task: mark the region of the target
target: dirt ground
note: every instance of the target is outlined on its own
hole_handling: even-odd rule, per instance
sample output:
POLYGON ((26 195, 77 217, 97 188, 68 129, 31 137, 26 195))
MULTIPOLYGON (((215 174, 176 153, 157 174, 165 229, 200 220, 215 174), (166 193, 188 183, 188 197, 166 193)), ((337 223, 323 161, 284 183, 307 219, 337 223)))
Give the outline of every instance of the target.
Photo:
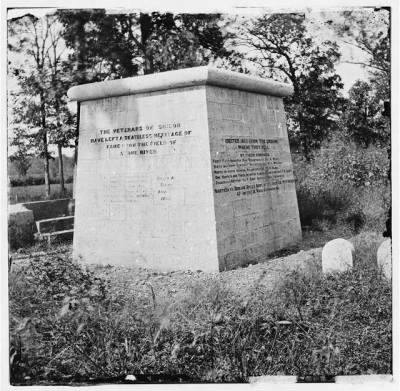
POLYGON ((215 273, 196 271, 159 272, 145 269, 117 266, 89 266, 94 271, 102 278, 110 280, 113 285, 117 284, 121 289, 129 294, 142 294, 147 290, 149 296, 151 293, 150 285, 153 289, 156 297, 173 300, 175 295, 183 295, 189 286, 206 283, 210 280, 219 280, 245 301, 250 298, 255 289, 273 290, 278 282, 282 281, 286 274, 296 269, 305 268, 312 265, 321 265, 321 248, 317 248, 282 257, 267 260, 262 263, 219 273, 215 273))
MULTIPOLYGON (((255 289, 273 290, 277 283, 283 280, 285 275, 291 271, 312 266, 320 267, 321 261, 321 248, 301 250, 293 254, 280 256, 278 254, 262 263, 219 273, 196 271, 184 271, 162 272, 143 268, 108 265, 104 266, 89 264, 88 266, 97 276, 109 281, 112 286, 119 292, 123 292, 127 295, 139 295, 151 296, 153 291, 156 297, 164 300, 173 301, 174 297, 184 295, 187 289, 191 286, 198 284, 202 285, 212 281, 218 281, 230 288, 232 292, 245 300, 251 296, 255 289)), ((72 244, 62 244, 46 250, 27 252, 12 253, 13 267, 21 266, 40 257, 49 257, 56 262, 57 257, 72 257, 72 244)), ((296 251, 295 248, 284 252, 296 251)))
MULTIPOLYGON (((339 237, 346 237, 344 232, 330 231, 326 232, 314 231, 304 231, 302 241, 297 245, 270 255, 264 262, 258 264, 219 273, 210 273, 199 271, 186 271, 164 272, 136 267, 87 265, 98 276, 111 282, 112 286, 128 294, 152 295, 152 288, 156 297, 169 300, 173 300, 176 295, 184 295, 186 290, 197 283, 202 284, 212 280, 218 280, 227 286, 236 294, 244 299, 250 297, 256 288, 272 290, 278 282, 283 280, 285 275, 296 269, 312 266, 321 267, 321 254, 323 245, 329 240, 339 237)), ((72 257, 72 242, 63 244, 56 244, 49 248, 43 244, 35 247, 10 254, 13 260, 14 265, 19 265, 38 257, 50 257, 55 259, 59 257, 72 257)))

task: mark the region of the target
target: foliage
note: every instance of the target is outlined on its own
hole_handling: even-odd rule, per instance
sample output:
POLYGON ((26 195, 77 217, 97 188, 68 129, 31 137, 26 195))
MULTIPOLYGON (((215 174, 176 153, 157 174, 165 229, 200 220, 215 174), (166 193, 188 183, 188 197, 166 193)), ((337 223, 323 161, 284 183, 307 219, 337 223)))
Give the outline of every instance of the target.
MULTIPOLYGON (((80 348, 72 343, 79 326, 76 322, 82 317, 89 317, 92 306, 104 298, 104 282, 96 278, 73 262, 66 262, 59 258, 55 258, 42 261, 32 260, 27 267, 23 267, 14 274, 10 274, 10 324, 12 353, 11 360, 11 374, 12 382, 20 381, 27 375, 34 377, 38 374, 44 374, 51 377, 53 371, 52 366, 48 365, 53 352, 80 352, 80 348), (77 309, 77 316, 71 324, 64 320, 66 313, 72 308, 77 309)), ((67 370, 71 368, 68 362, 61 362, 61 367, 67 370)), ((56 355, 53 359, 57 359, 56 355)))
MULTIPOLYGON (((29 177, 43 177, 43 161, 38 158, 32 157, 30 166, 27 173, 27 181, 29 177)), ((74 160, 74 156, 69 156, 63 155, 64 169, 66 176, 73 176, 74 160)), ((14 162, 9 159, 7 169, 8 175, 11 180, 16 179, 23 180, 19 174, 14 162)), ((53 160, 50 160, 49 165, 49 169, 50 179, 54 179, 58 177, 58 172, 57 168, 59 164, 59 157, 57 157, 53 160)))
MULTIPOLYGON (((55 143, 61 146, 66 146, 75 135, 72 115, 67 108, 66 93, 68 86, 68 67, 62 61, 63 50, 60 29, 60 25, 54 15, 47 15, 40 19, 29 14, 23 17, 10 20, 8 24, 9 42, 9 73, 17 80, 18 88, 13 94, 11 131, 15 131, 16 137, 29 140, 29 145, 39 157, 43 158, 45 163, 44 170, 48 196, 50 191, 49 180, 49 160, 51 156, 48 150, 48 143, 55 143), (20 131, 25 128, 25 132, 20 131)), ((17 142, 24 142, 18 138, 17 142)))
MULTIPOLYGON (((368 69, 371 75, 371 81, 376 86, 375 90, 379 91, 379 99, 386 100, 390 100, 390 21, 389 17, 390 11, 388 8, 367 9, 363 9, 347 10, 342 12, 343 19, 338 23, 333 23, 333 27, 338 35, 344 39, 344 41, 360 51, 365 56, 365 60, 361 64, 368 69)), ((353 58, 348 62, 359 64, 359 60, 355 62, 353 58)))
POLYGON ((64 27, 63 36, 68 46, 73 50, 69 60, 74 64, 75 82, 79 84, 92 81, 134 76, 141 73, 146 74, 201 65, 206 64, 215 57, 225 55, 224 42, 224 37, 218 23, 220 19, 220 14, 177 14, 153 12, 149 13, 110 13, 101 8, 92 10, 58 10, 58 16, 64 27))
POLYGON ((381 147, 373 146, 362 148, 340 137, 336 136, 319 151, 311 162, 307 161, 300 155, 293 154, 296 182, 296 187, 301 221, 303 226, 319 226, 324 221, 329 223, 326 228, 333 224, 349 225, 356 232, 365 227, 373 228, 378 231, 383 230, 383 226, 390 203, 390 193, 387 175, 389 167, 389 162, 386 149, 381 147))
POLYGON ((358 80, 352 87, 349 92, 349 96, 348 101, 344 115, 344 122, 348 133, 350 137, 364 147, 368 147, 369 144, 376 144, 387 145, 390 140, 390 136, 388 120, 382 116, 383 108, 373 90, 371 84, 358 80))
POLYGON ((32 153, 28 141, 26 137, 25 129, 22 127, 18 127, 15 131, 14 136, 10 144, 12 146, 17 148, 15 152, 9 156, 10 162, 14 163, 19 175, 25 178, 32 163, 32 153))
MULTIPOLYGON (((22 178, 11 178, 10 181, 10 186, 12 187, 33 186, 45 185, 44 178, 42 177, 28 176, 30 177, 22 178)), ((66 179, 65 183, 72 183, 74 177, 70 176, 69 175, 66 179)), ((50 183, 53 184, 58 184, 59 180, 56 178, 50 178, 50 183)))
POLYGON ((234 42, 236 46, 244 45, 248 47, 249 51, 246 58, 258 66, 262 75, 279 79, 286 82, 290 81, 294 88, 293 96, 285 98, 286 108, 289 118, 288 125, 289 136, 292 147, 302 151, 307 158, 311 158, 311 152, 319 146, 336 124, 336 117, 343 103, 339 93, 343 86, 339 76, 335 71, 335 66, 338 62, 340 57, 338 46, 334 42, 326 41, 318 44, 308 33, 304 21, 304 15, 298 14, 266 14, 245 25, 244 30, 239 32, 234 42))
MULTIPOLYGON (((172 300, 157 293, 147 279, 139 286, 120 285, 96 277, 97 271, 90 271, 81 265, 59 256, 49 256, 41 259, 32 258, 25 266, 14 264, 10 276, 10 294, 11 378, 13 384, 36 384, 41 381, 84 381, 90 378, 118 377, 128 374, 175 374, 186 375, 193 381, 239 382, 247 380, 249 376, 267 375, 332 374, 341 375, 391 372, 391 307, 390 286, 381 276, 377 269, 356 263, 356 269, 345 273, 322 276, 316 264, 289 274, 271 291, 261 284, 265 274, 260 275, 249 296, 244 297, 219 276, 211 276, 201 281, 190 280, 172 300)), ((378 237, 356 241, 356 257, 362 257, 376 248, 378 237)))
POLYGON ((312 163, 304 168, 310 172, 303 172, 309 179, 315 187, 324 182, 331 180, 342 180, 347 181, 357 187, 377 185, 378 186, 387 185, 387 174, 389 167, 389 162, 386 149, 378 146, 371 146, 368 148, 362 148, 339 135, 335 135, 329 142, 325 143, 323 147, 315 156, 312 163))
POLYGON ((390 144, 390 119, 383 117, 383 102, 390 102, 390 94, 391 66, 390 59, 391 55, 390 48, 390 9, 384 8, 347 10, 340 13, 341 18, 339 23, 332 23, 333 29, 344 42, 354 49, 349 61, 344 62, 362 65, 368 72, 368 82, 358 80, 351 88, 344 113, 344 124, 353 140, 364 146, 371 144, 390 144))

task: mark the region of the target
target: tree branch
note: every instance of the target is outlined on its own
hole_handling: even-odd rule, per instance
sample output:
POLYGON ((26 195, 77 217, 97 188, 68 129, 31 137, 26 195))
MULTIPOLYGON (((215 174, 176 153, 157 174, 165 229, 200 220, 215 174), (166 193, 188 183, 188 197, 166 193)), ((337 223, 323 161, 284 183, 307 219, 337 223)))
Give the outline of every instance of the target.
POLYGON ((382 67, 376 66, 371 64, 367 64, 363 62, 349 61, 341 61, 341 63, 343 63, 359 65, 376 69, 385 73, 387 72, 387 69, 386 69, 382 67))

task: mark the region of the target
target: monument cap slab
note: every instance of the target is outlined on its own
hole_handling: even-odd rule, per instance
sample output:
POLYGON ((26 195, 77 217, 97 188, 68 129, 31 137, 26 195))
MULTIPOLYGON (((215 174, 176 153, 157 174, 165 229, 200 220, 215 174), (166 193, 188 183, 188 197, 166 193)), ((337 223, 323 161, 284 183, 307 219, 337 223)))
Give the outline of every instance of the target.
POLYGON ((80 101, 94 100, 96 99, 167 90, 172 89, 204 85, 208 85, 245 91, 280 97, 291 95, 293 91, 292 85, 275 81, 224 70, 217 69, 204 66, 171 71, 148 75, 88 84, 73 87, 68 91, 68 95, 71 100, 80 101))
POLYGON ((73 87, 69 91, 70 98, 80 102, 79 150, 76 189, 74 255, 91 263, 130 265, 166 270, 184 269, 214 271, 231 269, 238 266, 261 261, 270 253, 298 241, 302 237, 282 98, 293 92, 291 85, 208 67, 194 68, 73 87))

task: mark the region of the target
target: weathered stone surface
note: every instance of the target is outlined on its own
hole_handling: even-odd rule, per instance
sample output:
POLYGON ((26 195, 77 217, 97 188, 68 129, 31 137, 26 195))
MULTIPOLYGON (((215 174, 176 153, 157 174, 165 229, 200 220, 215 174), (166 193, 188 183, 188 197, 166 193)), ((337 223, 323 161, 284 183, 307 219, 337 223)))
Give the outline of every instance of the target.
POLYGON ((22 247, 29 245, 33 242, 34 234, 34 219, 33 212, 25 207, 21 204, 17 204, 13 205, 9 205, 8 214, 8 234, 10 247, 14 249, 22 247))
POLYGON ((380 267, 381 268, 383 273, 387 279, 391 279, 392 277, 392 266, 391 245, 391 239, 386 239, 379 247, 377 253, 377 259, 378 267, 380 267))
POLYGON ((323 248, 322 253, 322 269, 323 273, 338 272, 343 272, 353 267, 353 260, 354 248, 352 244, 348 241, 342 238, 338 238, 328 242, 323 248))
POLYGON ((229 71, 204 66, 184 69, 177 71, 172 71, 138 77, 134 77, 117 80, 95 83, 73 87, 68 91, 68 95, 72 100, 83 101, 145 93, 158 92, 167 90, 197 86, 202 85, 210 85, 237 90, 275 96, 283 97, 293 93, 293 87, 288 84, 276 82, 270 79, 263 79, 230 71, 229 71))
POLYGON ((263 260, 269 253, 283 248, 301 239, 301 232, 291 158, 289 150, 282 99, 275 96, 256 94, 243 91, 229 90, 213 86, 207 86, 206 91, 208 114, 208 126, 210 130, 210 144, 213 175, 214 202, 216 214, 216 226, 219 262, 221 270, 231 269, 249 262, 255 263, 263 260))
POLYGON ((230 72, 208 72, 203 67, 199 70, 174 71, 163 76, 154 75, 125 80, 74 88, 69 95, 80 101, 80 132, 76 194, 74 255, 89 262, 139 266, 167 270, 176 269, 213 271, 231 269, 237 266, 265 259, 266 255, 300 239, 301 231, 282 98, 291 89, 282 84, 261 80, 258 88, 253 78, 248 79, 242 75, 237 78, 230 72), (183 79, 182 85, 179 81, 179 74, 183 79), (193 78, 197 71, 201 76, 193 78))

